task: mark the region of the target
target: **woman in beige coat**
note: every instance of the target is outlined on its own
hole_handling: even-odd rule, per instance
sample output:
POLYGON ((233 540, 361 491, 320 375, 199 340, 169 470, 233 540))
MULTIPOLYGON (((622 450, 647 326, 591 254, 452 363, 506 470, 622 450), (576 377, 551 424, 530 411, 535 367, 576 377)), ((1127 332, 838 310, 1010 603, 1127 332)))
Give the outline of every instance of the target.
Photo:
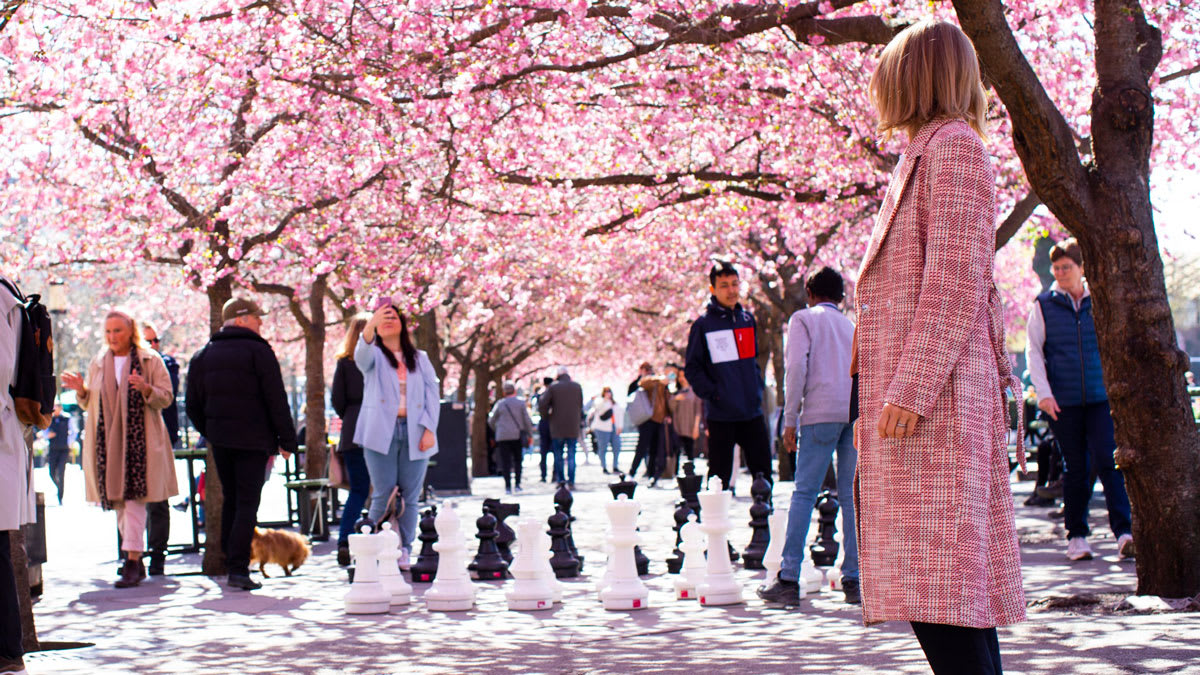
POLYGON ((90 362, 86 379, 80 373, 63 373, 63 385, 76 391, 79 404, 87 413, 82 457, 87 500, 116 511, 122 546, 127 558, 115 587, 122 588, 136 586, 147 576, 142 559, 146 522, 146 503, 165 500, 178 493, 172 448, 161 411, 172 403, 172 387, 169 374, 160 356, 142 341, 136 321, 124 311, 112 310, 105 317, 104 330, 107 347, 90 362))

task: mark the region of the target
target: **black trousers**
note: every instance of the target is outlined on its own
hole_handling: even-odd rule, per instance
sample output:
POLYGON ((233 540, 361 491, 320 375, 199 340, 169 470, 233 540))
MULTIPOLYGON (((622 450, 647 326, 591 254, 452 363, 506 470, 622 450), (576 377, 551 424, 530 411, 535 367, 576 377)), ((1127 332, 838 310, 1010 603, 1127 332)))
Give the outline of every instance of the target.
POLYGON ((212 451, 223 492, 221 544, 226 556, 227 571, 231 575, 248 575, 252 541, 262 490, 266 476, 266 468, 270 453, 263 451, 242 450, 213 446, 212 451))
POLYGON ((0 531, 0 659, 14 660, 23 656, 21 619, 14 571, 11 558, 10 539, 10 531, 0 531))
POLYGON ((638 439, 633 460, 629 473, 631 477, 635 477, 638 469, 644 459, 647 465, 646 476, 654 480, 658 478, 662 464, 660 460, 665 444, 665 431, 663 423, 649 420, 638 426, 638 439))
POLYGON ((157 502, 150 502, 146 503, 147 515, 147 549, 153 558, 162 559, 166 554, 170 533, 170 514, 168 502, 164 500, 157 502))
POLYGON ((912 628, 926 656, 934 675, 1001 675, 1002 671, 1000 651, 996 628, 969 628, 949 625, 912 622, 912 628))
POLYGON ((715 476, 720 478, 728 490, 732 485, 733 449, 735 445, 740 446, 745 464, 753 477, 760 472, 768 481, 772 481, 772 475, 769 438, 764 417, 760 415, 750 420, 738 421, 731 421, 708 420, 709 465, 708 478, 715 476))
POLYGON ((506 489, 511 489, 513 485, 512 478, 515 473, 515 486, 520 487, 522 470, 523 450, 520 439, 497 441, 497 458, 504 478, 506 489))
POLYGON ((61 506, 64 494, 65 482, 65 468, 69 460, 70 448, 53 448, 48 451, 47 459, 49 474, 56 488, 58 502, 61 506))
POLYGON ((546 481, 548 468, 547 459, 552 450, 552 439, 550 431, 548 417, 544 417, 539 421, 538 428, 540 459, 539 467, 542 482, 546 481))
POLYGON ((682 470, 683 461, 681 456, 685 455, 689 461, 695 460, 695 445, 696 439, 681 435, 679 437, 679 455, 677 455, 676 468, 675 474, 678 475, 682 470))

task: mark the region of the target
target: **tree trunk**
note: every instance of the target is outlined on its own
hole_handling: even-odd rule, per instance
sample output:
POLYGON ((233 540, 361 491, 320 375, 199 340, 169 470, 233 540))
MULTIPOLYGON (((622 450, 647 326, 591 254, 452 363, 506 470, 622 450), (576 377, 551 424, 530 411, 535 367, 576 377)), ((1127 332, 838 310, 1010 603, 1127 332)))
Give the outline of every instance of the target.
POLYGON ((444 390, 447 373, 445 362, 445 357, 442 352, 440 338, 438 334, 438 329, 436 309, 432 309, 414 317, 413 339, 416 347, 426 352, 437 375, 442 391, 444 390))
POLYGON ((18 600, 22 634, 22 649, 26 652, 38 651, 40 647, 35 623, 29 578, 28 561, 25 546, 25 539, 22 530, 18 528, 9 532, 9 539, 10 551, 18 600))
POLYGON ((1161 56, 1161 34, 1147 22, 1136 0, 1096 0, 1095 19, 1097 85, 1092 104, 1093 161, 1081 166, 1071 131, 1016 45, 999 0, 953 0, 961 23, 976 44, 984 69, 1008 109, 1013 123, 1013 141, 1032 187, 1080 244, 1093 300, 1093 309, 1105 381, 1116 429, 1116 459, 1124 475, 1133 509, 1133 527, 1137 550, 1138 593, 1180 598, 1200 594, 1200 485, 1193 479, 1200 462, 1200 443, 1185 386, 1186 357, 1177 347, 1153 222, 1149 185, 1149 162, 1153 129, 1153 100, 1148 81, 1161 56))
MULTIPOLYGON (((206 455, 205 474, 205 542, 202 569, 203 574, 210 576, 219 576, 226 573, 225 557, 220 538, 223 503, 223 492, 210 445, 206 455)), ((220 330, 222 324, 221 311, 225 302, 232 298, 232 278, 226 275, 205 290, 209 300, 210 316, 210 329, 214 333, 220 330)))
POLYGON ((491 380, 489 369, 485 363, 481 363, 474 368, 474 382, 473 395, 474 411, 471 424, 471 473, 473 477, 479 477, 491 475, 488 469, 488 456, 490 450, 487 443, 487 418, 490 411, 489 386, 491 380))
POLYGON ((306 435, 304 441, 306 446, 304 472, 308 479, 321 478, 325 476, 327 458, 325 404, 324 350, 327 334, 324 302, 327 288, 327 275, 319 275, 312 283, 309 298, 309 320, 305 330, 305 368, 306 382, 305 421, 306 435))

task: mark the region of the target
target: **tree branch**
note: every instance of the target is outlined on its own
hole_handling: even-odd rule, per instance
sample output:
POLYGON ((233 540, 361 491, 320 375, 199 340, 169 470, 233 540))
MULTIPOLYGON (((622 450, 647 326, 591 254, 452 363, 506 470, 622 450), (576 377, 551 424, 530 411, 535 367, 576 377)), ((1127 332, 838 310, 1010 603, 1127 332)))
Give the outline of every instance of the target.
POLYGON ((1012 210, 996 231, 996 237, 995 250, 999 250, 1017 233, 1032 214, 1041 201, 1032 189, 1027 194, 1016 202, 1012 210))

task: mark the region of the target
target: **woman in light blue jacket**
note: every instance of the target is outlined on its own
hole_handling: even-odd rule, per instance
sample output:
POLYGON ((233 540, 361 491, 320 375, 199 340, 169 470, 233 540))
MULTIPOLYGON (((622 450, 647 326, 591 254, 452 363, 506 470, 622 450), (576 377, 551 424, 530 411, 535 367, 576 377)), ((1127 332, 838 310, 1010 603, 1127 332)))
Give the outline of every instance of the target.
POLYGON ((440 385, 428 356, 412 345, 403 313, 388 300, 374 312, 363 331, 354 354, 355 361, 364 378, 363 400, 353 441, 366 450, 364 454, 372 485, 372 498, 368 516, 375 522, 383 515, 388 498, 394 486, 399 486, 404 510, 399 519, 399 533, 403 550, 400 567, 407 568, 418 520, 418 499, 423 486, 429 459, 437 453, 436 433, 440 411, 440 385))

